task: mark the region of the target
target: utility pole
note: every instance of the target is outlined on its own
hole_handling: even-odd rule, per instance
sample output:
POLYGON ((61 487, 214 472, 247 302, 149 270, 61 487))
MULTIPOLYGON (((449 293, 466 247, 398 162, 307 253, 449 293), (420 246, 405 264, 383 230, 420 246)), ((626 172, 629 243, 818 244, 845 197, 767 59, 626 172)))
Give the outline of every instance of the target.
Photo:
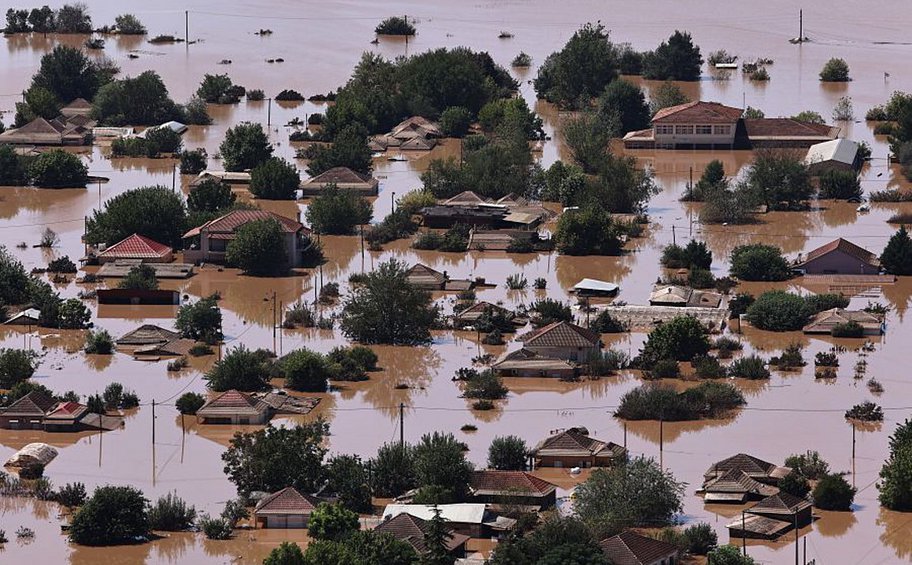
MULTIPOLYGON (((178 165, 174 164, 172 170, 172 191, 176 192, 176 176, 177 166, 178 165)), ((99 187, 100 189, 100 184, 99 187)))
POLYGON ((395 212, 395 192, 392 192, 391 195, 391 204, 392 212, 395 212))
POLYGON ((800 43, 804 41, 803 26, 803 11, 801 8, 799 11, 799 29, 798 42, 800 43))
POLYGON ((400 432, 400 448, 404 448, 404 403, 400 402, 399 406, 400 432))
POLYGON ((663 460, 664 426, 664 419, 660 418, 659 442, 660 452, 660 468, 664 469, 663 460))
POLYGON ((267 127, 271 126, 271 110, 272 98, 268 98, 267 113, 267 127))
POLYGON ((364 258, 365 251, 364 242, 364 227, 362 223, 360 226, 359 224, 360 239, 361 251, 362 261, 364 258))
POLYGON ((623 422, 623 446, 626 451, 627 448, 627 422, 625 419, 623 422))
POLYGON ((742 510, 742 551, 744 556, 747 556, 746 545, 746 525, 745 512, 746 511, 742 510))
POLYGON ((672 225, 673 239, 673 245, 676 245, 676 234, 675 227, 676 226, 672 225))
POLYGON ((185 45, 188 50, 189 47, 189 11, 185 9, 185 45))
POLYGON ((156 401, 153 399, 151 404, 152 408, 152 441, 153 447, 154 449, 155 439, 155 411, 156 401))
POLYGON ((794 516, 795 538, 795 565, 799 565, 799 540, 798 517, 798 512, 796 508, 794 516))

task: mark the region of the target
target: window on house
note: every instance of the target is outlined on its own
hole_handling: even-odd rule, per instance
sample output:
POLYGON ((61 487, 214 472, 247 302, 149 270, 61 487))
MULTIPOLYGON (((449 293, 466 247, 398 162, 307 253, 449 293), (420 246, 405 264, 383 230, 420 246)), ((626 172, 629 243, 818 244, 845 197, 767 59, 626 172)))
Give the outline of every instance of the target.
POLYGON ((663 135, 672 135, 674 132, 674 126, 668 125, 657 125, 655 129, 656 134, 663 135))
POLYGON ((701 135, 712 135, 712 126, 708 125, 695 125, 696 130, 696 134, 701 135))
POLYGON ((694 126, 690 125, 680 125, 675 127, 675 133, 679 135, 692 135, 694 132, 694 126))
POLYGON ((225 252, 227 247, 227 241, 220 239, 210 239, 209 244, 209 250, 213 252, 225 252))
POLYGON ((719 135, 729 135, 731 132, 731 125, 714 125, 713 130, 714 134, 719 135))

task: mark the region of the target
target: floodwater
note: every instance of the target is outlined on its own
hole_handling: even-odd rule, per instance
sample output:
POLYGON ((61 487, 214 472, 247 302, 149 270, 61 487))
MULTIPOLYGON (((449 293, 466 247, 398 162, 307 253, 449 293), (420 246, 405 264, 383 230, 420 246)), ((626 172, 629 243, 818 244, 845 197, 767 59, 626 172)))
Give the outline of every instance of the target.
MULTIPOLYGON (((337 89, 365 49, 393 57, 443 46, 469 45, 505 65, 521 50, 531 54, 536 66, 586 21, 604 21, 614 40, 650 49, 676 29, 690 30, 705 54, 721 47, 744 58, 774 58, 768 84, 752 84, 737 73, 725 80, 707 74, 702 81, 682 86, 691 97, 762 108, 770 117, 814 109, 827 118, 839 96, 852 96, 858 118, 896 90, 912 91, 912 46, 904 43, 912 18, 904 1, 882 1, 868 14, 851 3, 811 2, 804 5, 805 34, 814 41, 798 46, 786 42, 797 34, 797 7, 783 0, 752 5, 748 14, 716 1, 631 3, 515 1, 468 3, 369 2, 299 3, 284 0, 250 3, 232 1, 195 3, 189 15, 191 45, 151 45, 138 38, 109 38, 104 52, 132 76, 150 68, 160 73, 176 101, 186 101, 204 73, 229 73, 235 82, 273 95, 288 87, 309 95, 337 89), (373 26, 386 15, 403 13, 418 19, 419 35, 410 41, 383 40, 371 46, 373 26), (847 59, 854 82, 823 86, 816 79, 821 65, 833 55, 847 59), (272 36, 253 35, 260 27, 273 29, 272 36), (513 32, 514 39, 498 40, 500 30, 513 32)), ((842 412, 870 396, 863 380, 852 379, 858 341, 744 330, 745 351, 773 355, 793 341, 805 345, 807 359, 837 343, 845 346, 836 380, 814 380, 813 368, 775 375, 766 383, 742 383, 749 405, 729 419, 667 424, 618 422, 610 416, 621 395, 641 382, 633 374, 574 384, 537 379, 507 381, 512 393, 493 412, 471 412, 451 376, 481 353, 499 354, 504 348, 479 345, 472 332, 439 332, 430 348, 377 347, 382 371, 325 395, 314 414, 331 421, 330 452, 370 456, 380 444, 399 438, 399 403, 405 404, 404 433, 408 442, 433 429, 452 432, 469 446, 469 459, 482 466, 492 437, 515 433, 532 445, 555 429, 583 424, 596 437, 626 444, 632 452, 653 456, 688 485, 684 520, 711 522, 723 543, 730 541, 724 525, 739 515, 741 507, 705 506, 693 491, 712 462, 742 451, 779 463, 791 453, 818 449, 834 470, 848 471, 859 491, 853 513, 818 512, 820 519, 800 533, 807 541, 807 558, 822 563, 892 564, 912 559, 912 522, 908 516, 880 509, 875 485, 891 430, 909 415, 912 384, 903 372, 912 325, 905 320, 912 284, 906 280, 852 299, 852 308, 876 299, 891 306, 887 333, 867 356, 867 377, 876 377, 887 390, 875 399, 885 408, 885 422, 854 434, 842 412), (459 431, 468 422, 479 427, 474 433, 459 431)), ((195 298, 221 291, 227 349, 242 344, 285 352, 304 346, 324 352, 345 341, 338 330, 273 330, 272 296, 284 304, 313 299, 316 283, 338 281, 345 293, 349 273, 369 270, 390 257, 423 262, 454 277, 483 276, 499 286, 478 291, 478 298, 514 306, 547 296, 568 301, 567 289, 586 276, 618 282, 622 300, 642 304, 661 270, 657 259, 664 244, 704 239, 714 253, 713 272, 725 275, 730 249, 752 240, 774 243, 790 254, 805 252, 842 235, 878 253, 894 229, 884 221, 895 212, 912 210, 909 204, 875 205, 870 214, 857 215, 853 205, 823 202, 810 213, 771 213, 755 226, 703 227, 690 221, 698 208, 677 201, 691 172, 697 177, 710 159, 720 158, 730 174, 751 162, 748 152, 637 151, 641 164, 652 168, 663 191, 650 203, 651 226, 624 257, 591 258, 489 253, 450 254, 410 250, 406 241, 391 244, 382 252, 363 252, 357 237, 323 237, 329 262, 320 270, 265 281, 211 268, 186 281, 169 281, 165 284, 195 298), (517 272, 548 280, 547 291, 506 291, 504 278, 517 272)), ((236 428, 197 426, 191 417, 182 421, 171 403, 183 391, 206 391, 202 375, 215 357, 196 359, 181 373, 167 373, 164 362, 137 361, 125 355, 87 356, 79 352, 83 333, 2 329, 0 346, 40 349, 45 357, 34 379, 56 390, 92 394, 114 380, 137 392, 144 405, 128 413, 124 429, 102 434, 53 434, 0 431, 0 459, 27 443, 45 440, 61 452, 46 472, 54 483, 132 484, 153 499, 173 490, 203 512, 216 513, 235 491, 223 474, 220 456, 236 428)), ((110 197, 140 185, 163 184, 186 192, 187 178, 173 177, 173 160, 108 159, 106 147, 81 151, 92 172, 111 181, 82 190, 3 189, 0 193, 0 240, 30 268, 43 267, 52 256, 81 257, 83 218, 110 197), (33 248, 45 226, 56 230, 62 241, 51 253, 33 248)), ((58 507, 33 500, 0 499, 0 526, 11 540, 0 554, 2 562, 140 563, 257 563, 281 540, 307 541, 304 532, 241 532, 230 542, 212 542, 193 534, 178 534, 139 546, 99 549, 70 546, 59 532, 58 507), (14 538, 18 526, 33 528, 37 537, 29 544, 14 538)), ((0 47, 0 111, 11 112, 41 56, 59 41, 79 46, 84 37, 16 36, 0 47)), ((110 23, 119 12, 135 12, 153 34, 183 35, 185 3, 165 0, 153 6, 128 0, 91 6, 96 25, 110 23)), ((454 153, 454 144, 445 144, 428 155, 410 156, 409 162, 375 162, 381 185, 374 218, 388 214, 396 197, 421 186, 418 176, 431 158, 454 153)), ((215 152, 227 128, 243 120, 267 122, 268 101, 211 107, 213 126, 190 128, 184 145, 215 152)), ((874 158, 862 177, 866 191, 908 186, 895 167, 887 169, 887 146, 863 121, 845 126, 844 135, 872 143, 874 158)), ((171 324, 174 308, 121 306, 96 309, 96 325, 118 336, 142 323, 171 324)), ((552 106, 534 101, 533 69, 517 72, 522 94, 544 118, 550 141, 540 158, 545 167, 564 154, 555 131, 562 117, 552 106)), ((284 123, 326 108, 309 103, 271 107, 270 135, 280 156, 294 157, 284 123)), ((775 543, 749 542, 748 552, 764 563, 792 563, 795 539, 788 536, 775 543)), ((646 335, 605 336, 611 346, 636 354, 646 335)), ((788 283, 743 286, 753 293, 773 286, 805 293, 827 290, 788 283)), ((305 210, 306 203, 262 203, 263 207, 291 216, 305 210)), ((565 487, 574 484, 571 476, 551 470, 549 477, 565 487)), ((81 288, 73 283, 57 286, 64 296, 75 296, 81 288)), ((447 312, 453 309, 452 297, 438 297, 447 312)))

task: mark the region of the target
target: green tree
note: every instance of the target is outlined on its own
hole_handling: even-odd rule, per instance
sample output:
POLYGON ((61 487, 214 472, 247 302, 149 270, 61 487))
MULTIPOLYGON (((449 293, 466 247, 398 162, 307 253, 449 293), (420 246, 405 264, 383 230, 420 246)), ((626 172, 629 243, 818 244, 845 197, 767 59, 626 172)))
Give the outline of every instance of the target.
POLYGON ((328 359, 323 354, 303 348, 294 351, 282 358, 281 369, 285 377, 285 387, 306 392, 326 392, 328 384, 328 379, 333 376, 333 368, 328 359))
POLYGON ((616 113, 620 121, 620 133, 644 129, 649 126, 650 116, 650 109, 645 99, 643 91, 637 86, 625 80, 616 80, 611 82, 600 96, 598 102, 598 114, 603 115, 616 113))
POLYGON ((88 6, 80 3, 64 4, 61 8, 57 10, 55 17, 56 25, 56 32, 64 34, 91 34, 93 29, 91 17, 88 13, 88 6))
POLYGON ((357 512, 368 513, 372 510, 371 497, 371 491, 367 469, 359 457, 354 455, 340 455, 329 458, 325 468, 328 479, 327 491, 335 494, 338 498, 338 502, 344 507, 357 512))
POLYGON ((236 200, 236 196, 232 191, 229 184, 216 179, 206 179, 196 186, 191 188, 187 200, 187 208, 192 212, 217 212, 231 208, 234 204, 236 200))
POLYGON ((348 235, 354 233, 356 226, 368 224, 372 217, 372 207, 370 202, 365 198, 352 191, 340 189, 333 183, 324 188, 319 195, 313 198, 306 211, 307 220, 315 231, 322 234, 341 235, 348 235))
POLYGON ((510 435, 495 437, 489 447, 487 463, 489 468, 497 470, 516 470, 521 471, 526 469, 529 453, 529 449, 524 440, 517 436, 510 435))
POLYGON ((370 462, 372 473, 371 479, 372 483, 372 488, 376 496, 391 498, 398 496, 418 485, 414 467, 414 450, 409 444, 401 445, 397 443, 384 443, 378 450, 377 454, 370 462))
POLYGON ((833 170, 829 170, 820 175, 819 180, 819 197, 823 199, 841 199, 845 200, 861 198, 862 190, 860 182, 854 171, 833 170))
POLYGON ((40 188, 68 188, 85 187, 88 181, 88 169, 76 155, 60 150, 55 150, 42 153, 33 159, 28 166, 28 175, 33 185, 40 188))
POLYGON ((291 485, 301 492, 314 492, 322 485, 324 477, 322 461, 327 451, 323 444, 330 427, 324 420, 318 420, 290 427, 269 427, 250 433, 236 433, 229 443, 228 450, 221 456, 225 466, 224 471, 235 485, 240 495, 245 496, 254 491, 274 492, 291 485))
POLYGON ((534 81, 534 87, 538 97, 562 106, 579 107, 587 103, 602 92, 608 84, 616 78, 618 73, 618 49, 609 41, 609 33, 602 24, 587 23, 573 35, 562 49, 549 55, 542 64, 534 81))
POLYGON ((6 13, 6 26, 4 29, 4 33, 26 33, 30 31, 28 19, 29 12, 26 10, 18 10, 11 8, 9 8, 6 13))
POLYGON ((197 410, 205 404, 206 400, 201 394, 193 392, 186 392, 175 401, 175 406, 181 414, 190 415, 196 414, 197 410))
POLYGON ((767 205, 772 209, 799 209, 814 194, 809 171, 803 160, 803 155, 795 151, 783 150, 762 150, 757 152, 755 160, 747 172, 747 182, 756 195, 759 201, 767 205))
POLYGON ((684 538, 688 545, 687 550, 691 555, 706 555, 718 545, 718 536, 710 524, 704 522, 700 522, 687 527, 682 532, 684 538))
POLYGON ((367 141, 367 133, 362 127, 353 125, 344 128, 335 136, 331 145, 327 147, 315 145, 307 152, 307 156, 310 160, 306 172, 311 176, 316 176, 330 169, 337 167, 346 167, 360 174, 369 175, 372 169, 371 153, 367 141))
POLYGON ((880 257, 880 262, 882 266, 887 273, 898 275, 912 275, 912 241, 904 224, 898 231, 892 235, 880 257))
POLYGON ((249 350, 243 344, 226 353, 222 359, 216 362, 204 377, 210 389, 220 392, 234 389, 242 391, 259 391, 267 386, 270 375, 268 367, 262 350, 249 350))
POLYGON ((137 538, 146 538, 150 531, 148 514, 149 502, 138 489, 125 486, 104 486, 96 489, 92 496, 73 516, 69 531, 70 541, 82 545, 99 546, 135 543, 137 538))
POLYGON ((543 137, 542 121, 528 106, 524 98, 520 97, 512 97, 493 100, 484 105, 478 113, 478 119, 482 129, 489 133, 495 133, 516 130, 524 139, 539 139, 543 137))
POLYGON ((228 100, 233 86, 232 81, 227 74, 218 74, 214 75, 206 73, 196 93, 196 96, 208 103, 220 103, 235 102, 235 100, 228 100))
POLYGON ((671 473, 662 469, 654 459, 641 456, 607 469, 595 469, 588 479, 576 488, 574 508, 577 516, 597 532, 610 535, 628 527, 654 527, 672 523, 675 516, 683 510, 682 497, 685 485, 677 481, 671 473))
POLYGON ((342 331, 350 339, 367 344, 388 344, 411 345, 426 343, 431 340, 430 329, 438 317, 438 310, 433 304, 429 293, 414 287, 407 281, 405 264, 393 259, 381 264, 378 269, 366 275, 366 280, 345 299, 341 322, 342 331))
POLYGON ((60 115, 61 104, 53 92, 43 87, 37 86, 33 86, 23 93, 24 97, 24 103, 17 103, 16 125, 20 127, 38 117, 48 120, 52 120, 60 115))
POLYGON ((555 235, 556 245, 559 252, 566 255, 620 255, 622 248, 621 236, 624 230, 604 207, 588 206, 576 211, 569 211, 561 215, 558 221, 555 235))
POLYGON ((669 359, 680 361, 689 361, 696 356, 706 355, 710 347, 705 328, 696 318, 689 316, 678 316, 670 321, 658 326, 650 332, 637 360, 639 366, 649 368, 660 360, 669 359))
POLYGON ((5 389, 12 389, 16 384, 27 381, 34 373, 38 365, 38 356, 34 351, 6 348, 0 349, 0 388, 5 389))
POLYGON ((191 304, 183 304, 178 310, 175 324, 182 337, 214 343, 222 339, 222 316, 221 311, 217 304, 215 294, 206 298, 201 299, 191 304))
POLYGON ((792 274, 787 261, 778 247, 762 244, 749 244, 738 246, 731 252, 730 263, 730 275, 744 281, 779 281, 788 279, 792 274))
POLYGON ((304 562, 304 554, 297 543, 284 541, 280 545, 272 550, 263 562, 263 565, 302 565, 304 562))
MULTIPOLYGON (((180 173, 183 174, 197 175, 206 169, 208 157, 204 148, 198 148, 193 150, 185 150, 181 152, 179 156, 180 160, 180 173)), ((214 179, 207 179, 202 182, 212 181, 219 182, 214 179)), ((191 195, 194 189, 198 187, 191 187, 191 195)), ((188 197, 188 208, 189 206, 189 195, 188 197)))
POLYGON ((308 534, 312 539, 338 541, 342 540, 360 529, 358 514, 339 504, 320 503, 311 515, 308 524, 308 534))
POLYGON ((490 565, 537 565, 547 558, 550 565, 608 565, 607 559, 597 560, 597 555, 601 554, 601 550, 591 530, 582 521, 575 517, 563 518, 559 516, 549 516, 526 536, 513 535, 496 545, 489 561, 490 565), (581 560, 573 558, 566 561, 560 560, 567 556, 561 554, 563 546, 568 546, 566 551, 580 557, 581 560))
POLYGON ((393 16, 385 19, 375 27, 375 33, 381 35, 411 36, 416 34, 416 28, 409 22, 407 17, 393 16))
POLYGON ((421 441, 414 447, 414 464, 417 481, 423 491, 435 491, 435 499, 424 503, 444 503, 462 501, 467 494, 473 468, 472 464, 466 460, 462 445, 452 434, 435 433, 422 435, 421 441))
POLYGON ((781 491, 803 499, 811 490, 810 485, 806 478, 795 472, 791 472, 780 480, 779 485, 778 485, 781 491))
POLYGON ((240 269, 247 274, 257 276, 271 276, 280 275, 288 271, 289 259, 286 249, 285 235, 279 222, 272 218, 268 218, 247 223, 237 229, 235 239, 229 242, 227 248, 226 259, 227 263, 240 269))
POLYGON ((13 256, 5 246, 0 245, 0 305, 18 305, 23 304, 31 298, 31 280, 20 261, 13 256))
POLYGON ((825 64, 821 70, 819 76, 821 81, 826 82, 847 82, 851 80, 849 73, 849 67, 845 60, 840 58, 830 58, 825 64))
POLYGON ((751 557, 742 554, 738 548, 732 545, 722 545, 711 551, 708 555, 708 565, 757 565, 757 562, 751 557))
POLYGON ((597 172, 605 159, 611 138, 617 137, 621 129, 620 121, 617 112, 613 111, 604 114, 587 111, 565 120, 561 130, 566 145, 574 161, 582 167, 583 171, 590 174, 597 172))
POLYGON ((439 120, 439 124, 442 132, 448 137, 462 138, 466 135, 472 123, 473 116, 469 110, 463 107, 449 107, 442 112, 439 120))
MULTIPOLYGON (((372 530, 353 532, 344 542, 348 550, 355 556, 361 559, 364 563, 396 565, 414 565, 419 563, 418 555, 409 543, 399 540, 387 533, 378 533, 372 530)), ((323 565, 327 562, 321 562, 315 565, 323 565)))
POLYGON ((824 124, 825 120, 818 112, 809 110, 799 112, 790 119, 806 123, 815 124, 824 124))
POLYGON ((115 17, 115 26, 119 34, 126 35, 145 35, 147 30, 135 15, 127 13, 115 17))
POLYGON ((77 49, 63 45, 58 45, 49 53, 43 56, 37 74, 33 76, 32 85, 44 88, 53 93, 56 98, 62 102, 67 103, 77 98, 92 99, 102 84, 103 78, 96 64, 81 51, 77 49))
MULTIPOLYGON (((28 182, 28 176, 24 160, 19 157, 12 146, 8 144, 0 144, 0 185, 5 186, 25 186, 28 182)), ((3 129, 0 129, 1 134, 3 129)))
POLYGON ((655 80, 696 81, 700 79, 703 60, 698 46, 694 45, 690 33, 676 30, 667 41, 661 43, 655 51, 644 53, 642 62, 644 79, 655 80))
POLYGON ((182 198, 168 187, 160 186, 149 186, 126 191, 110 199, 106 202, 103 210, 96 210, 87 222, 86 241, 91 244, 113 244, 135 233, 171 246, 177 246, 181 243, 186 221, 186 210, 182 198))
POLYGON ((689 98, 684 93, 679 86, 667 80, 650 93, 650 109, 653 114, 664 108, 675 106, 689 102, 689 98))
POLYGON ((89 310, 78 297, 61 301, 58 308, 56 327, 63 329, 83 329, 87 327, 92 315, 89 310))
POLYGON ((825 474, 818 482, 813 490, 814 505, 818 508, 825 510, 844 511, 850 511, 857 489, 851 486, 841 474, 825 474))
POLYGON ((907 511, 912 510, 912 420, 907 419, 896 427, 889 440, 890 454, 879 472, 880 480, 877 484, 879 492, 879 500, 882 506, 895 511, 907 511))
POLYGON ((114 126, 157 126, 165 122, 182 118, 180 109, 170 97, 168 90, 160 76, 154 71, 146 71, 136 76, 114 80, 100 88, 93 101, 92 116, 102 124, 114 126))
POLYGON ((284 159, 272 157, 254 167, 251 172, 249 190, 257 198, 272 200, 294 200, 300 184, 300 178, 296 167, 284 159))
POLYGON ((433 515, 427 523, 424 531, 423 542, 425 551, 421 557, 421 561, 422 565, 453 565, 457 559, 449 553, 447 545, 452 536, 446 525, 446 521, 442 518, 440 509, 435 506, 433 509, 433 515))
POLYGON ((196 517, 196 510, 192 505, 188 505, 185 501, 172 492, 158 498, 155 504, 149 509, 148 516, 151 529, 162 531, 186 531, 192 527, 196 517))
POLYGON ((791 331, 800 330, 807 322, 812 312, 807 302, 799 296, 783 291, 768 291, 760 295, 747 309, 745 316, 749 323, 759 329, 773 331, 791 331))
POLYGON ((156 290, 160 286, 154 268, 146 264, 140 264, 130 269, 125 277, 119 282, 118 287, 122 289, 141 290, 156 290))
POLYGON ((223 163, 226 171, 241 171, 252 169, 272 157, 273 149, 261 125, 257 123, 243 122, 227 130, 226 135, 219 148, 223 163))

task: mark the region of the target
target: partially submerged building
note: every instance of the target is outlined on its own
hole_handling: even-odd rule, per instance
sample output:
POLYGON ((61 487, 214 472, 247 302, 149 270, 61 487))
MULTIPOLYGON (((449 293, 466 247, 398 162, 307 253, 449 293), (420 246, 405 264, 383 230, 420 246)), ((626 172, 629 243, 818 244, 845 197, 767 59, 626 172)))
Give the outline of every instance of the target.
POLYGON ((300 529, 307 528, 311 514, 321 502, 318 498, 301 493, 293 487, 287 487, 261 499, 256 505, 253 514, 255 527, 267 529, 300 529))
POLYGON ((48 146, 78 146, 90 144, 92 138, 91 129, 82 125, 72 124, 60 119, 48 120, 40 117, 19 128, 10 129, 0 134, 0 144, 48 146))
POLYGON ((273 220, 277 221, 283 233, 285 251, 291 267, 300 267, 303 263, 305 250, 310 243, 309 238, 311 231, 298 221, 264 210, 235 210, 188 231, 182 238, 190 243, 190 248, 184 251, 184 260, 191 263, 202 262, 225 263, 228 244, 235 239, 238 230, 252 221, 273 220))
POLYGON ((777 485, 779 481, 792 472, 791 468, 776 465, 747 454, 740 453, 715 463, 704 473, 704 481, 708 481, 725 475, 733 470, 742 472, 749 477, 762 483, 773 485, 777 485))
POLYGON ((843 238, 839 238, 809 252, 806 256, 799 255, 793 267, 795 269, 803 274, 812 275, 876 275, 880 273, 881 267, 879 259, 877 255, 843 238))
POLYGON ((863 335, 870 336, 880 335, 884 333, 883 321, 875 315, 868 312, 848 310, 841 308, 834 308, 820 312, 813 316, 809 323, 803 327, 802 331, 807 334, 832 334, 834 328, 851 323, 856 323, 862 327, 863 335))
POLYGON ((526 348, 522 348, 511 352, 504 352, 490 367, 501 377, 554 378, 572 380, 579 376, 581 369, 579 364, 563 359, 542 355, 526 348))
POLYGON ((379 181, 370 175, 361 174, 346 167, 335 167, 302 182, 300 186, 303 196, 319 196, 328 186, 335 186, 341 190, 346 190, 364 196, 377 196, 379 188, 379 181))
POLYGON ((272 410, 268 404, 252 395, 232 389, 221 393, 204 404, 196 413, 198 421, 203 424, 223 424, 238 425, 265 424, 272 417, 272 410))
POLYGON ((509 320, 513 320, 516 317, 514 312, 500 305, 485 301, 480 301, 455 313, 453 317, 453 325, 457 328, 463 328, 472 326, 478 321, 480 317, 486 313, 500 315, 509 320))
POLYGON ((385 507, 383 514, 384 519, 395 517, 403 513, 428 521, 434 517, 435 511, 439 511, 440 515, 454 532, 474 538, 495 536, 512 529, 517 520, 499 516, 482 503, 456 503, 452 504, 429 505, 415 504, 390 504, 385 507))
MULTIPOLYGON (((386 533, 399 540, 407 543, 420 555, 427 553, 428 549, 425 543, 425 538, 429 531, 428 521, 403 511, 397 515, 386 517, 374 530, 379 533, 386 533)), ((463 558, 466 554, 466 544, 471 537, 446 528, 447 534, 445 544, 448 555, 458 558, 463 558)))
POLYGON ((860 169, 862 162, 859 152, 859 144, 854 141, 842 138, 836 139, 815 144, 809 148, 804 160, 810 173, 818 176, 832 170, 837 170, 855 173, 860 169))
POLYGON ((135 233, 112 245, 98 248, 94 256, 100 264, 125 260, 137 260, 143 263, 170 263, 173 259, 173 251, 171 247, 153 240, 147 237, 135 233))
POLYGON ((612 565, 677 565, 681 562, 680 552, 675 545, 652 537, 644 536, 629 530, 603 540, 599 544, 608 560, 612 565))
POLYGON ((722 295, 716 292, 699 290, 684 286, 672 284, 657 284, 654 288, 649 298, 649 305, 654 306, 689 307, 718 308, 722 301, 722 295))
POLYGON ((571 428, 555 434, 539 442, 531 452, 535 468, 544 467, 569 468, 576 467, 584 468, 599 467, 609 467, 627 459, 627 450, 622 446, 590 437, 586 428, 571 428))
POLYGON ((785 492, 781 492, 765 498, 745 511, 741 517, 734 520, 726 526, 732 539, 743 538, 773 540, 796 528, 800 529, 810 524, 813 520, 812 503, 804 498, 800 498, 785 492))
POLYGON ((743 503, 748 500, 758 500, 778 493, 780 488, 753 479, 742 470, 732 469, 722 475, 717 476, 705 481, 701 490, 705 503, 743 503))
POLYGON ((0 411, 0 428, 15 430, 41 430, 49 432, 75 432, 89 430, 113 430, 122 426, 124 419, 120 416, 99 415, 89 412, 88 407, 78 402, 66 401, 58 401, 39 391, 32 391, 0 411))
POLYGON ((603 345, 598 333, 569 322, 559 321, 547 325, 520 336, 517 340, 523 343, 523 348, 542 356, 547 357, 585 363, 594 355, 599 354, 603 345))
POLYGON ((471 501, 499 506, 503 505, 524 507, 528 511, 539 511, 555 507, 557 486, 543 479, 522 471, 492 470, 474 470, 469 488, 471 501))

